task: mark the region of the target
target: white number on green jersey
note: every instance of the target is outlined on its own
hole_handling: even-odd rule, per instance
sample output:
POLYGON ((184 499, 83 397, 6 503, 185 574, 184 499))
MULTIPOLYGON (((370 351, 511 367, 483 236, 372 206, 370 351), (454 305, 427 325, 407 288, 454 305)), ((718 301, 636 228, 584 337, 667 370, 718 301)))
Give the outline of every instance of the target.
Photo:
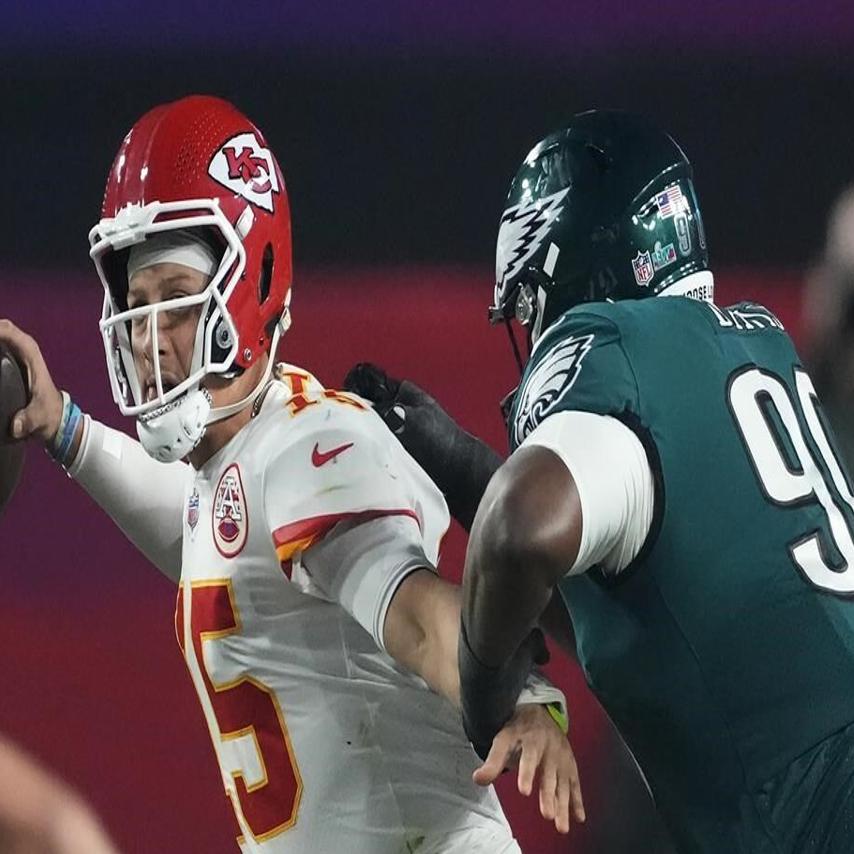
POLYGON ((854 594, 854 537, 841 507, 843 503, 854 512, 854 497, 818 415, 816 392, 808 375, 802 370, 795 370, 797 400, 793 401, 785 384, 775 376, 754 368, 739 374, 730 384, 728 401, 763 489, 770 501, 783 506, 810 501, 818 501, 827 516, 829 533, 845 564, 839 571, 828 564, 822 552, 817 531, 805 531, 803 536, 790 544, 791 557, 799 569, 817 587, 835 593, 854 594), (809 448, 796 409, 796 405, 825 467, 821 469, 819 462, 809 448), (781 442, 787 440, 794 452, 795 460, 787 460, 781 442), (769 406, 774 408, 779 423, 773 423, 766 415, 769 406), (779 436, 780 424, 787 436, 779 436))

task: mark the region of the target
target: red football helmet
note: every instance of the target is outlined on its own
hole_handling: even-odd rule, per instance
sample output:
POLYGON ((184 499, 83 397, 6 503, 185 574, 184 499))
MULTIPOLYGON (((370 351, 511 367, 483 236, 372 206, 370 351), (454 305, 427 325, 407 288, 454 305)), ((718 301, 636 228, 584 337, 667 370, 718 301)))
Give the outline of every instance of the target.
MULTIPOLYGON (((206 374, 230 375, 253 364, 262 353, 269 351, 290 323, 289 307, 292 272, 290 213, 283 176, 260 131, 230 103, 214 97, 193 96, 156 107, 144 115, 126 135, 108 175, 100 222, 90 231, 90 253, 106 291, 101 326, 114 396, 122 412, 144 420, 156 415, 197 387, 206 374), (202 294, 127 310, 127 261, 130 248, 158 232, 200 228, 216 245, 220 265, 202 294), (156 398, 145 402, 135 370, 128 329, 133 318, 146 312, 156 334, 158 312, 187 305, 202 305, 190 375, 176 387, 164 390, 157 357, 156 398)), ((216 410, 204 416, 205 424, 217 419, 216 410)))

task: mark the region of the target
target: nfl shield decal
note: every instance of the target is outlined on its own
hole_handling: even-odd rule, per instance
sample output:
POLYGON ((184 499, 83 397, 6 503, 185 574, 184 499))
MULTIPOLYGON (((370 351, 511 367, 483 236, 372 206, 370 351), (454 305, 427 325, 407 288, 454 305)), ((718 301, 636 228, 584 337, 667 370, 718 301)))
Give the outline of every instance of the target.
POLYGON ((222 475, 216 490, 212 513, 213 536, 218 551, 226 558, 235 557, 242 549, 246 542, 248 530, 248 519, 244 496, 245 495, 238 465, 236 463, 229 466, 222 475))
POLYGON ((649 251, 639 252, 632 262, 632 265, 635 279, 638 286, 646 287, 652 279, 654 274, 654 268, 649 251))

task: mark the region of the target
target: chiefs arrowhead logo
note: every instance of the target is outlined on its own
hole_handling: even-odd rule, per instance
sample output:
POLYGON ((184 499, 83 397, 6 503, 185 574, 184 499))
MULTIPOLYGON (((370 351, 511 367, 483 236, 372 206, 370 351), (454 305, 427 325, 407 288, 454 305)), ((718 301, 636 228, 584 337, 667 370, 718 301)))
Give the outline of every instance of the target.
POLYGON ((254 133, 249 132, 236 135, 223 144, 212 159, 208 168, 209 175, 220 184, 245 198, 250 202, 272 213, 274 209, 273 195, 280 191, 278 177, 272 156, 269 150, 261 145, 254 133))
POLYGON ((216 491, 212 516, 212 523, 214 539, 217 548, 224 557, 230 558, 236 556, 242 549, 245 544, 248 532, 248 519, 241 476, 237 464, 231 464, 221 477, 216 491))

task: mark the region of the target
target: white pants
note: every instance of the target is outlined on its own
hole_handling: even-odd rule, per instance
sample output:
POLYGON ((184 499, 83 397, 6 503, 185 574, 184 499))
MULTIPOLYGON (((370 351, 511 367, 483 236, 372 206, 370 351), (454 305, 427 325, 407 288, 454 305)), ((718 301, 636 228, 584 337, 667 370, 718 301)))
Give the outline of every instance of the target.
POLYGON ((441 838, 435 838, 427 840, 425 846, 417 848, 417 854, 522 854, 521 849, 509 830, 505 831, 476 828, 449 834, 441 838))

